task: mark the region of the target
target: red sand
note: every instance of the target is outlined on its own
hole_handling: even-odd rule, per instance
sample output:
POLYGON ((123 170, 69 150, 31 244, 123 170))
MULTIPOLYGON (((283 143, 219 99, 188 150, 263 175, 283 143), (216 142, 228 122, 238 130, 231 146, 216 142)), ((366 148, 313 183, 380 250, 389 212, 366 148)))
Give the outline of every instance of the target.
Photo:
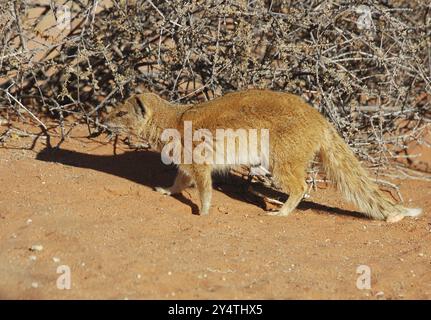
MULTIPOLYGON (((289 217, 268 217, 260 207, 249 202, 243 185, 220 185, 224 192, 215 191, 211 213, 204 217, 193 214, 198 203, 197 190, 189 189, 179 197, 166 197, 152 190, 155 185, 167 186, 173 181, 175 170, 160 163, 160 155, 149 152, 133 152, 122 150, 115 156, 111 145, 89 142, 85 128, 78 127, 72 133, 72 138, 65 142, 54 157, 44 152, 43 139, 39 139, 33 151, 19 149, 31 145, 32 138, 12 137, 0 151, 0 182, 3 187, 0 196, 0 298, 62 299, 79 298, 107 298, 111 299, 158 298, 237 299, 259 298, 278 299, 303 298, 392 299, 431 299, 431 183, 422 181, 410 180, 401 181, 401 188, 407 206, 424 208, 424 214, 418 219, 406 219, 396 224, 367 220, 340 209, 355 209, 340 199, 340 194, 331 189, 317 191, 289 217), (359 290, 356 286, 358 265, 368 265, 371 269, 371 290, 359 290), (59 290, 56 285, 58 265, 68 265, 71 271, 71 290, 59 290), (30 251, 31 245, 43 245, 42 251, 30 251)), ((96 141, 107 141, 102 136, 96 141)))

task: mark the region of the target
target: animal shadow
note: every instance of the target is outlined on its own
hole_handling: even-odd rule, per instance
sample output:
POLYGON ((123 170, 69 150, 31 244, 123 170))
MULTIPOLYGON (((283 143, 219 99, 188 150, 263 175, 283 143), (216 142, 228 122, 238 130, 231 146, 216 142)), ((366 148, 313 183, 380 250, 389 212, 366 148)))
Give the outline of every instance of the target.
MULTIPOLYGON (((70 150, 55 148, 45 148, 37 154, 36 159, 42 161, 59 163, 70 166, 95 170, 124 178, 149 187, 153 189, 159 186, 171 186, 176 176, 177 169, 173 166, 165 165, 161 162, 160 154, 152 151, 130 151, 117 155, 97 155, 84 153, 70 150)), ((248 191, 249 182, 245 179, 236 175, 214 176, 214 183, 215 189, 220 191, 233 199, 254 204, 265 209, 265 204, 262 199, 253 194, 248 191)), ((313 209, 321 211, 326 211, 332 214, 338 214, 358 217, 362 217, 358 212, 350 211, 318 204, 311 201, 302 201, 298 207, 299 210, 304 210, 313 209)), ((288 198, 285 194, 263 186, 259 186, 259 192, 269 196, 284 201, 288 198)), ((197 204, 180 194, 173 197, 187 205, 191 208, 193 214, 198 214, 199 210, 197 204)))

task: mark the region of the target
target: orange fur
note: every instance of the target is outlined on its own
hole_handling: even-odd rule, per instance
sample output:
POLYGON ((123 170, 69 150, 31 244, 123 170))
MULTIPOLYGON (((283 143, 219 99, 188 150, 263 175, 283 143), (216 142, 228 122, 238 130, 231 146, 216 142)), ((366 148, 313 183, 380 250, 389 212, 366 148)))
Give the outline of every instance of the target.
MULTIPOLYGON (((317 153, 320 153, 325 171, 348 200, 354 202, 361 212, 374 219, 385 220, 393 222, 401 220, 405 216, 415 216, 420 213, 420 209, 407 209, 386 198, 367 174, 348 146, 323 116, 299 97, 295 95, 267 90, 256 90, 255 89, 228 94, 210 101, 194 105, 182 105, 172 104, 153 94, 142 94, 131 97, 109 115, 106 122, 108 126, 148 140, 160 152, 165 143, 159 138, 164 129, 173 128, 182 132, 184 121, 192 121, 194 130, 202 128, 209 129, 214 136, 216 128, 233 129, 269 129, 270 139, 269 168, 277 182, 285 192, 289 193, 289 198, 277 214, 287 215, 294 210, 305 194, 306 188, 306 171, 309 164, 317 153)), ((211 171, 216 170, 227 170, 232 166, 226 165, 188 164, 179 164, 179 173, 173 186, 167 189, 158 188, 158 191, 168 194, 179 193, 194 182, 199 192, 201 200, 201 214, 207 214, 210 208, 212 187, 211 182, 211 171)))

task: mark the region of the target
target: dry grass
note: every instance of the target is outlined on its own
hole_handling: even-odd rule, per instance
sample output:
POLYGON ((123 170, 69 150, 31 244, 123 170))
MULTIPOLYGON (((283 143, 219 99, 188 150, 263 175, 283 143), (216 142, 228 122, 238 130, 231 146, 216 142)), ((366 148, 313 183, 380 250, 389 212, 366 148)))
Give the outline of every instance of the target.
POLYGON ((62 128, 61 133, 65 137, 64 120, 88 123, 90 132, 98 126, 100 113, 141 88, 158 93, 171 101, 192 102, 213 98, 227 92, 252 87, 262 87, 292 92, 301 95, 326 116, 360 157, 377 170, 390 168, 392 158, 411 157, 406 150, 410 140, 420 140, 430 121, 431 63, 431 6, 424 1, 219 1, 161 1, 157 0, 125 1, 72 0, 68 1, 18 1, 2 2, 0 25, 0 112, 5 120, 28 116, 48 134, 44 120, 47 114, 62 128), (61 30, 55 22, 54 12, 60 2, 71 8, 72 29, 61 30))

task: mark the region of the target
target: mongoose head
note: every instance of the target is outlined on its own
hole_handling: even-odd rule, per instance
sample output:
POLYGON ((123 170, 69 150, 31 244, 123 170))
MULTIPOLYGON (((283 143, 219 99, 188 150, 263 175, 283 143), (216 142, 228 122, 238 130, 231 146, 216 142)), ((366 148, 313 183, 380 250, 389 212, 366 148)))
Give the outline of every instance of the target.
POLYGON ((124 134, 140 136, 147 123, 151 117, 152 113, 151 109, 148 107, 154 97, 154 94, 138 94, 140 95, 135 95, 129 98, 124 102, 120 104, 111 112, 106 116, 104 123, 110 130, 117 134, 125 133, 124 134))

